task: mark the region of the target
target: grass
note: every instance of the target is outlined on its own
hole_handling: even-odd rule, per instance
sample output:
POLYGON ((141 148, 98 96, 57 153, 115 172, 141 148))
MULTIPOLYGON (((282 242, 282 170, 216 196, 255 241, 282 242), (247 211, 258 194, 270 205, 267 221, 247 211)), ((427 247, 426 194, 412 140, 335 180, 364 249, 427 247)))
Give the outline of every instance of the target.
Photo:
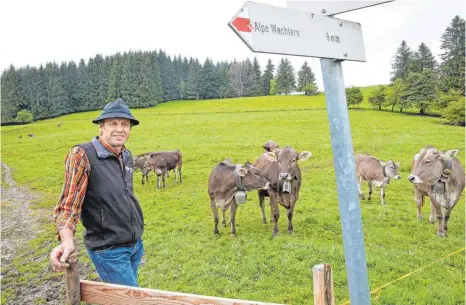
MULTIPOLYGON (((167 179, 167 189, 155 190, 155 176, 151 174, 149 183, 142 187, 139 172, 135 176, 135 193, 142 206, 146 221, 144 237, 146 262, 140 269, 140 286, 188 293, 289 304, 312 304, 312 266, 325 262, 332 265, 336 300, 338 305, 348 300, 345 263, 329 129, 324 97, 320 97, 282 96, 203 101, 181 101, 166 103, 150 109, 136 109, 132 112, 142 123, 133 129, 127 145, 134 155, 147 151, 180 149, 183 154, 183 184, 175 184, 173 176, 167 179), (235 163, 253 162, 262 151, 261 145, 270 138, 282 145, 292 145, 297 151, 310 150, 313 154, 312 158, 302 163, 303 184, 293 221, 296 234, 290 236, 286 232, 285 209, 280 208, 280 237, 271 240, 272 223, 261 224, 256 193, 249 193, 248 202, 237 211, 237 238, 230 237, 228 228, 221 228, 219 237, 213 236, 213 224, 207 190, 208 175, 215 164, 228 157, 235 163)), ((451 216, 448 237, 444 239, 437 238, 435 226, 417 219, 412 185, 407 181, 412 157, 423 146, 431 144, 441 149, 464 148, 464 128, 443 125, 443 119, 375 111, 365 101, 359 108, 349 110, 354 152, 372 154, 384 160, 391 158, 401 162, 402 180, 391 182, 386 191, 386 206, 380 206, 380 196, 374 191, 373 201, 361 201, 361 208, 370 288, 374 289, 464 247, 464 194, 451 216)), ((97 111, 70 115, 27 125, 2 127, 2 158, 11 168, 18 183, 27 185, 45 196, 39 206, 52 210, 61 192, 64 158, 72 145, 90 140, 97 132, 97 127, 89 121, 101 112, 97 111), (34 139, 26 136, 31 132, 36 133, 34 139), (56 127, 61 120, 64 126, 56 127)), ((373 296, 372 304, 464 304, 464 252, 461 252, 389 286, 373 296)), ((423 212, 426 220, 430 209, 428 203, 423 212)), ((458 158, 464 161, 463 149, 458 158)), ((367 196, 367 183, 362 186, 367 196)), ((267 219, 271 211, 267 205, 267 219)), ((77 238, 81 238, 81 226, 77 238)))

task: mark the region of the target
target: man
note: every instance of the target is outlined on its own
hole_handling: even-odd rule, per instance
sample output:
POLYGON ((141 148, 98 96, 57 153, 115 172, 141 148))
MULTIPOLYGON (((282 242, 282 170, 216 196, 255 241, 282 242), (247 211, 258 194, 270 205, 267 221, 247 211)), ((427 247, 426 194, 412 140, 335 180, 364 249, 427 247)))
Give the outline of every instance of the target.
POLYGON ((68 265, 66 262, 70 254, 75 250, 73 238, 76 226, 80 218, 85 229, 84 238, 84 244, 91 259, 99 275, 104 282, 138 287, 137 276, 138 269, 144 250, 141 237, 143 233, 143 215, 139 204, 133 193, 133 159, 131 153, 124 145, 129 136, 131 127, 140 123, 132 115, 128 107, 121 98, 107 104, 99 117, 91 122, 98 124, 100 128, 100 136, 93 138, 91 142, 80 144, 72 148, 65 161, 65 179, 61 197, 54 211, 54 217, 58 232, 58 240, 62 241, 50 254, 53 271, 64 271, 68 265))

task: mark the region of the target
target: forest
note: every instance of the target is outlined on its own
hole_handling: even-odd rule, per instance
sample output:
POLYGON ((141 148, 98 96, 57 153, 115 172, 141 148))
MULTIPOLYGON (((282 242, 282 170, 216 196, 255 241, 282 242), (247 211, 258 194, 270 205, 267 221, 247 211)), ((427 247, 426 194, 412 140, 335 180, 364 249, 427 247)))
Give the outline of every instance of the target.
MULTIPOLYGON (((105 56, 98 54, 88 60, 82 59, 78 62, 48 62, 38 67, 10 67, 1 73, 1 125, 29 123, 38 120, 51 118, 66 114, 100 109, 108 102, 120 97, 132 108, 152 107, 160 103, 179 100, 221 99, 225 98, 287 94, 294 91, 303 92, 307 95, 319 94, 314 73, 306 61, 297 72, 289 60, 284 56, 276 67, 269 58, 263 70, 255 57, 251 59, 215 62, 208 58, 202 63, 196 58, 171 55, 161 49, 149 51, 131 51, 105 56)), ((440 114, 451 124, 464 126, 465 62, 465 20, 456 15, 441 37, 441 53, 438 60, 426 44, 421 43, 414 52, 406 41, 402 41, 393 58, 390 84, 378 85, 367 99, 377 109, 382 110, 386 108, 402 112, 414 108, 422 115, 431 113, 440 114)), ((353 107, 364 100, 359 88, 347 88, 348 105, 353 107)))

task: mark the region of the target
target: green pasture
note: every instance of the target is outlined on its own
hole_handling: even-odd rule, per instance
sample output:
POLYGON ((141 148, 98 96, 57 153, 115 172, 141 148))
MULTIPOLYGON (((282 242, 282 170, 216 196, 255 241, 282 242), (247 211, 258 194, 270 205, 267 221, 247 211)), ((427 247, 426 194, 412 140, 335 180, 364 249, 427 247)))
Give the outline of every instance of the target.
MULTIPOLYGON (((330 136, 324 96, 279 96, 205 101, 181 101, 165 103, 153 108, 132 110, 142 124, 133 128, 127 146, 135 154, 151 151, 181 149, 183 156, 183 184, 175 184, 173 174, 167 180, 167 189, 156 189, 155 175, 151 173, 148 184, 141 186, 141 173, 135 173, 135 192, 145 214, 145 262, 140 268, 140 286, 150 288, 223 297, 292 304, 312 304, 312 266, 328 262, 333 269, 336 304, 345 303, 349 298, 330 136), (303 183, 293 220, 295 234, 288 235, 285 209, 280 208, 279 237, 272 239, 272 223, 261 224, 257 193, 251 192, 245 205, 238 208, 236 219, 237 238, 230 237, 229 227, 221 228, 218 238, 213 235, 213 222, 207 190, 207 182, 210 171, 218 162, 228 158, 235 163, 253 162, 264 151, 260 146, 271 138, 282 146, 291 145, 298 151, 309 150, 314 156, 300 165, 303 173, 303 183)), ((464 247, 465 233, 464 227, 465 213, 464 194, 451 215, 448 236, 443 239, 436 236, 436 226, 428 223, 429 201, 423 209, 424 221, 417 221, 413 187, 407 180, 413 155, 426 145, 433 145, 440 149, 460 148, 459 158, 464 165, 465 128, 444 125, 441 118, 372 110, 365 101, 361 106, 349 111, 354 152, 374 155, 385 161, 390 158, 401 163, 402 180, 392 180, 386 191, 386 205, 381 207, 378 189, 374 191, 372 201, 361 201, 365 247, 370 286, 372 290, 464 247)), ((62 189, 64 158, 72 145, 90 140, 99 130, 91 122, 101 111, 69 115, 22 126, 1 127, 2 161, 12 168, 13 177, 19 184, 26 185, 44 195, 39 207, 50 209, 50 216, 62 189), (27 133, 35 133, 35 138, 28 137, 27 133)), ((429 266, 373 294, 372 304, 465 304, 464 251, 429 266)), ((55 244, 51 222, 45 224, 49 238, 29 245, 46 256, 55 244)), ((270 210, 267 200, 266 213, 269 221, 270 210)), ((76 238, 81 238, 82 230, 80 226, 76 238)), ((83 251, 80 259, 88 261, 83 251)), ((363 187, 367 197, 367 183, 363 187)))

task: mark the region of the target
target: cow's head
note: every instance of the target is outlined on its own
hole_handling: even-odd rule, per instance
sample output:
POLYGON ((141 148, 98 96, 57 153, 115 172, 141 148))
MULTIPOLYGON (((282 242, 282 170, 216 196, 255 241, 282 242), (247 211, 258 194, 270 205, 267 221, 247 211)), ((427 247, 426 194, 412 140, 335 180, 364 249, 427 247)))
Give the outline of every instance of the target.
POLYGON ((133 159, 133 169, 136 171, 140 170, 139 169, 139 165, 141 162, 141 158, 144 158, 140 156, 134 156, 133 159))
POLYGON ((272 140, 268 140, 262 147, 268 152, 273 152, 277 149, 279 149, 279 144, 272 140))
POLYGON ((143 167, 149 167, 150 165, 150 155, 138 155, 133 157, 133 168, 136 172, 137 171, 143 167))
POLYGON ((435 148, 431 146, 428 146, 420 150, 417 160, 414 161, 413 169, 411 173, 408 177, 408 179, 411 183, 418 184, 422 183, 432 185, 438 182, 445 168, 445 164, 447 160, 450 160, 456 156, 458 152, 458 149, 444 151, 440 152, 435 148))
POLYGON ((241 178, 241 182, 244 189, 247 191, 263 189, 268 189, 269 182, 266 179, 255 166, 253 166, 248 160, 246 163, 237 169, 238 174, 241 178))
POLYGON ((395 162, 392 160, 390 160, 386 162, 387 163, 380 161, 382 162, 380 162, 384 169, 384 175, 385 175, 390 178, 399 179, 401 179, 401 175, 400 175, 398 170, 399 170, 400 163, 399 162, 395 162))
POLYGON ((303 151, 299 154, 291 147, 287 146, 283 148, 275 150, 275 152, 269 152, 265 153, 265 157, 270 161, 274 162, 278 162, 279 168, 279 174, 278 179, 284 181, 291 181, 292 179, 296 179, 296 174, 298 166, 297 164, 298 160, 300 161, 304 161, 308 159, 312 156, 312 153, 308 151, 303 151))

